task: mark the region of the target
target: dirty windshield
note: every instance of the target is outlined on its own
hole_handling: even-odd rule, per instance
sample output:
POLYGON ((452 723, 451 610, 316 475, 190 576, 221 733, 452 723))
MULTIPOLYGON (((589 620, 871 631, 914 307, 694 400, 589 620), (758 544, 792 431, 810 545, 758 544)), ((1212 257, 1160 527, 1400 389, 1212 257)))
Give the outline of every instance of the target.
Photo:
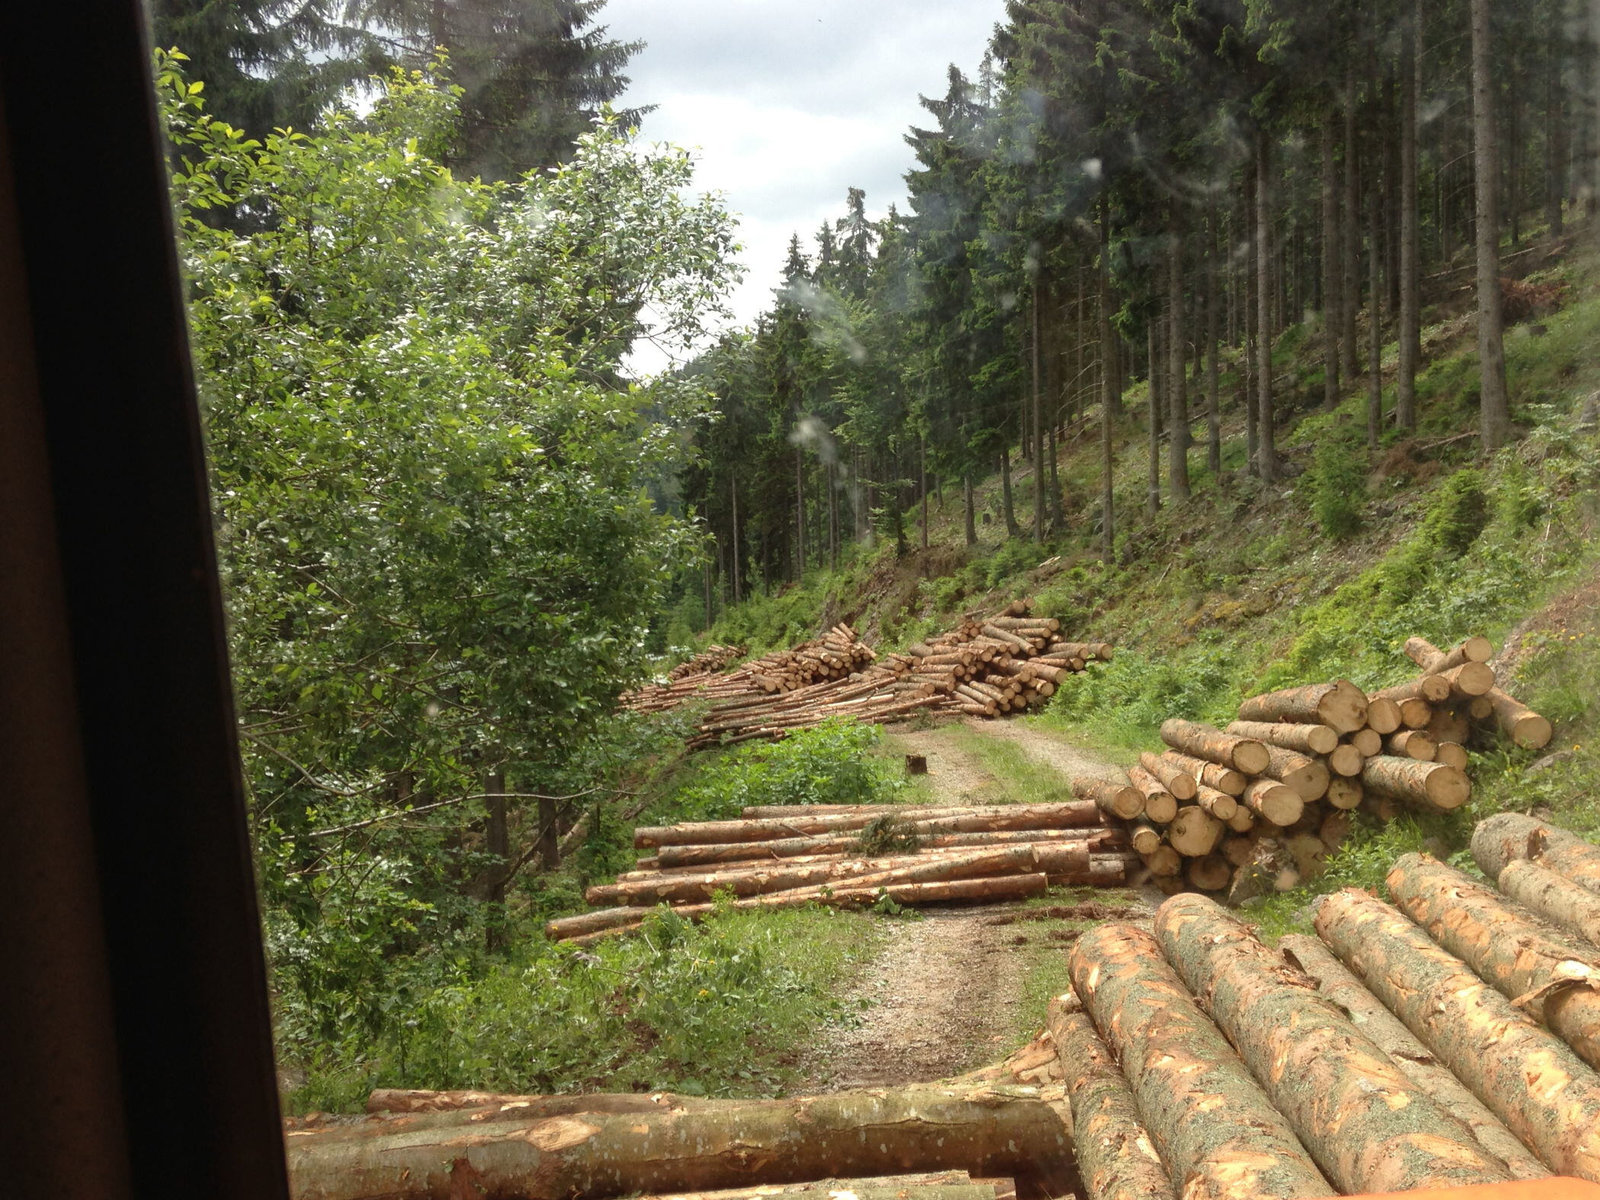
POLYGON ((291 1175, 300 1198, 709 1196, 881 1200, 1307 1196, 1600 1175, 1600 722, 1600 553, 1600 10, 1582 0, 720 0, 149 0, 153 52, 205 424, 291 1175))

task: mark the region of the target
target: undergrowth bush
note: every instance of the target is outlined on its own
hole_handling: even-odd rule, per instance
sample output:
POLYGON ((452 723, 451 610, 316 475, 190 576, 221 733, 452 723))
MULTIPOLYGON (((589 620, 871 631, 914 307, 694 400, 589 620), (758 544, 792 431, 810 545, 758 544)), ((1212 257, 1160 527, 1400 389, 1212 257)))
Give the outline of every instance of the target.
POLYGON ((446 970, 397 997, 391 1018, 377 1037, 353 1036, 320 1045, 291 1104, 296 1110, 357 1110, 372 1087, 476 1088, 517 1093, 560 1093, 601 1087, 614 1091, 665 1089, 693 1095, 771 1095, 792 1074, 792 1046, 838 1011, 838 986, 850 966, 876 946, 877 932, 867 919, 827 909, 768 912, 722 911, 696 926, 663 908, 648 920, 642 933, 580 950, 560 944, 533 943, 522 957, 478 973, 446 970))
POLYGON ((835 717, 811 729, 798 730, 781 742, 746 744, 699 770, 669 798, 664 808, 679 820, 710 820, 736 817, 745 805, 879 803, 893 802, 905 782, 886 760, 872 753, 882 736, 878 727, 835 717))
POLYGON ((1361 528, 1361 514, 1367 486, 1367 457, 1364 444, 1347 428, 1336 436, 1331 434, 1320 440, 1316 447, 1310 479, 1313 512, 1324 534, 1336 538, 1347 538, 1361 528))

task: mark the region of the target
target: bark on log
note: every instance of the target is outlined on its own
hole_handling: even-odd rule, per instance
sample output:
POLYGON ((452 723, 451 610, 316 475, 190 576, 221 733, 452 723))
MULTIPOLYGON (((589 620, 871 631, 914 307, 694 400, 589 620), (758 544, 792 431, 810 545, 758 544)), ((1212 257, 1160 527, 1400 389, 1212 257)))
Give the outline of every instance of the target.
POLYGON ((1383 755, 1367 760, 1361 777, 1364 788, 1369 792, 1421 806, 1431 811, 1447 812, 1459 807, 1470 798, 1470 782, 1461 770, 1441 764, 1383 755))
POLYGON ((1208 725, 1174 718, 1163 722, 1160 733, 1166 744, 1186 754, 1233 769, 1247 775, 1258 775, 1267 768, 1268 748, 1261 742, 1228 734, 1208 725))
POLYGON ((1168 899, 1156 912, 1154 929, 1168 960, 1233 1045, 1324 1172, 1344 1193, 1380 1193, 1500 1182, 1510 1178, 1509 1171, 1408 1078, 1326 998, 1305 974, 1289 967, 1244 924, 1211 900, 1186 894, 1168 899))
POLYGON ((1308 803, 1320 799, 1327 791, 1330 775, 1327 765, 1319 759, 1274 745, 1268 745, 1269 763, 1266 774, 1293 789, 1308 803))
POLYGON ((1471 1091, 1465 1086, 1315 937, 1291 935, 1280 940, 1279 947, 1289 961, 1306 973, 1316 984, 1319 991, 1348 1016, 1349 1020, 1425 1093, 1471 1132, 1482 1148, 1506 1164, 1514 1179, 1545 1179, 1551 1173, 1471 1091))
POLYGON ((1155 824, 1164 824, 1173 820, 1179 809, 1178 799, 1152 773, 1139 766, 1134 766, 1127 769, 1128 781, 1140 792, 1143 799, 1143 814, 1155 824))
POLYGON ((1529 859, 1595 893, 1600 893, 1600 847, 1536 818, 1515 813, 1501 813, 1486 819, 1475 828, 1471 845, 1474 858, 1481 870, 1491 879, 1497 879, 1506 864, 1513 859, 1529 859))
POLYGON ((1381 735, 1387 735, 1400 728, 1403 723, 1403 715, 1398 701, 1385 697, 1368 697, 1366 726, 1381 735))
POLYGON ((1475 635, 1466 639, 1448 652, 1441 651, 1425 639, 1418 637, 1409 638, 1404 646, 1404 652, 1425 671, 1442 672, 1468 662, 1487 663, 1493 656, 1493 644, 1485 637, 1475 635))
MULTIPOLYGON (((607 1093, 580 1095, 538 1095, 497 1093, 472 1090, 373 1089, 364 1108, 369 1115, 458 1113, 463 1110, 492 1108, 502 1110, 513 1119, 529 1119, 585 1113, 641 1113, 708 1105, 715 1103, 670 1093, 607 1093)), ((416 1123, 407 1123, 403 1128, 417 1128, 416 1123)))
POLYGON ((1586 940, 1592 953, 1600 949, 1600 896, 1533 861, 1518 859, 1508 862, 1499 874, 1498 888, 1508 896, 1561 928, 1586 940))
POLYGON ((1366 725, 1367 696, 1346 679, 1333 682, 1283 690, 1247 699, 1241 704, 1238 715, 1241 720, 1280 721, 1327 724, 1342 733, 1350 733, 1366 725))
MULTIPOLYGON (((654 858, 656 868, 662 871, 694 870, 717 864, 741 864, 751 866, 764 861, 800 861, 819 858, 848 856, 859 851, 861 836, 853 832, 845 835, 720 845, 663 847, 654 858)), ((992 846, 1030 842, 1089 841, 1103 839, 1109 831, 1106 826, 1098 825, 1056 829, 993 830, 970 833, 948 832, 926 823, 913 820, 905 825, 906 832, 916 835, 920 850, 992 846)))
POLYGON ((1226 732, 1307 755, 1328 755, 1338 746, 1340 733, 1327 725, 1283 722, 1247 721, 1233 721, 1226 728, 1226 732))
POLYGON ((1507 902, 1498 893, 1435 859, 1414 853, 1404 855, 1393 864, 1385 881, 1397 906, 1421 926, 1442 947, 1467 963, 1478 975, 1559 1036, 1592 1067, 1600 1067, 1600 954, 1568 939, 1507 902))
POLYGON ((1167 841, 1181 855, 1192 858, 1210 854, 1220 841, 1225 827, 1222 822, 1209 814, 1196 804, 1180 809, 1167 828, 1167 841))
POLYGON ((691 1192, 665 1193, 642 1197, 637 1200, 842 1200, 846 1196, 859 1200, 1000 1200, 1005 1197, 1015 1200, 1015 1192, 1009 1180, 973 1180, 964 1172, 934 1172, 858 1179, 828 1179, 781 1185, 757 1185, 753 1187, 691 1192))
POLYGON ((1540 749, 1549 743, 1554 732, 1550 721, 1498 688, 1492 688, 1485 694, 1499 730, 1519 747, 1526 749, 1540 749))
POLYGON ((1177 1200, 1177 1193, 1139 1113, 1136 1101, 1123 1074, 1074 992, 1070 991, 1051 1000, 1047 1010, 1047 1025, 1056 1049, 1073 1115, 1073 1138, 1079 1169, 1090 1200, 1177 1200))
POLYGON ((982 1175, 1029 1178, 1055 1195, 1080 1187, 1073 1164, 1068 1107, 1061 1088, 916 1089, 856 1092, 778 1101, 736 1101, 647 1113, 591 1113, 474 1123, 469 1118, 445 1128, 343 1127, 288 1135, 287 1147, 294 1200, 456 1200, 467 1195, 493 1200, 588 1200, 644 1192, 683 1191, 946 1168, 982 1175))
POLYGON ((1244 1196, 1323 1197, 1333 1192, 1285 1121, 1214 1026, 1206 1019, 1165 960, 1153 935, 1129 924, 1104 924, 1088 931, 1075 943, 1068 962, 1074 988, 1115 1053, 1147 1127, 1172 1178, 1181 1180, 1185 1200, 1231 1200, 1244 1196))
POLYGON ((1248 781, 1244 773, 1222 765, 1175 750, 1169 750, 1162 753, 1163 760, 1190 774, 1200 783, 1236 797, 1242 795, 1248 781))
POLYGON ((1554 1171, 1600 1182, 1600 1079, 1557 1037, 1543 1029, 1426 936, 1400 912, 1365 893, 1350 888, 1321 899, 1315 919, 1317 933, 1383 1003, 1403 1021, 1508 1127, 1554 1171))
POLYGON ((1130 785, 1090 776, 1079 776, 1072 779, 1070 787, 1074 795, 1095 805, 1099 811, 1121 820, 1130 820, 1144 813, 1145 798, 1137 789, 1130 785))
POLYGON ((1180 802, 1192 800, 1197 796, 1198 783, 1194 775, 1159 755, 1151 752, 1145 752, 1140 755, 1139 765, 1157 780, 1180 802))
POLYGON ((1304 813, 1304 800, 1298 792, 1277 780, 1269 778, 1258 778, 1247 784, 1242 801, 1250 810, 1272 824, 1281 827, 1293 825, 1304 813))

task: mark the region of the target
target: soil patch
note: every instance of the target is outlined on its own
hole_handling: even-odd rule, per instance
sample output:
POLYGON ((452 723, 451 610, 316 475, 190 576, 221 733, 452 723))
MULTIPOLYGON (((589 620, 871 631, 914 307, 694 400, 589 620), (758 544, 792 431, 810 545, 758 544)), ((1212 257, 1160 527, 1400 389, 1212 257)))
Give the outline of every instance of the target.
POLYGON ((851 985, 843 1001, 858 1019, 824 1028, 804 1056, 797 1095, 946 1079, 1006 1057, 1021 1003, 1022 962, 1014 960, 1020 948, 993 924, 994 910, 929 909, 922 919, 894 923, 885 948, 851 985))
POLYGON ((927 761, 926 779, 934 794, 934 802, 942 804, 999 803, 1004 790, 998 780, 971 755, 954 745, 943 726, 918 729, 905 725, 887 729, 889 745, 898 753, 923 755, 927 761))
POLYGON ((1004 925, 1022 921, 1072 920, 1092 921, 1115 920, 1149 915, 1146 909, 1125 905, 1113 905, 1096 902, 1085 902, 1080 904, 1064 906, 1059 905, 1028 909, 990 918, 988 923, 994 925, 1004 925))

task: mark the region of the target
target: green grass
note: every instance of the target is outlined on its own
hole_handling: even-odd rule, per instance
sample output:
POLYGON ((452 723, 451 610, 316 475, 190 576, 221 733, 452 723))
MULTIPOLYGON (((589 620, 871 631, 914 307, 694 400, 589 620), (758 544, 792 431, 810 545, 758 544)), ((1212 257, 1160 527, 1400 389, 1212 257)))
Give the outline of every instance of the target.
POLYGON ((717 1096, 779 1095, 794 1078, 799 1049, 814 1036, 818 1024, 842 1014, 838 997, 855 966, 875 952, 886 930, 873 916, 811 908, 789 911, 727 911, 696 927, 669 914, 651 921, 641 935, 605 941, 587 949, 533 943, 524 954, 481 975, 440 978, 400 996, 407 1015, 376 1042, 360 1039, 321 1048, 308 1061, 288 1063, 305 1078, 287 1099, 291 1111, 359 1111, 372 1087, 472 1088, 517 1093, 658 1090, 717 1096))
POLYGON ((952 744, 975 761, 996 779, 1001 790, 1000 803, 1044 804, 1065 802, 1072 799, 1069 782, 1059 771, 1030 757, 1024 749, 1016 744, 965 726, 952 726, 947 735, 952 744))

